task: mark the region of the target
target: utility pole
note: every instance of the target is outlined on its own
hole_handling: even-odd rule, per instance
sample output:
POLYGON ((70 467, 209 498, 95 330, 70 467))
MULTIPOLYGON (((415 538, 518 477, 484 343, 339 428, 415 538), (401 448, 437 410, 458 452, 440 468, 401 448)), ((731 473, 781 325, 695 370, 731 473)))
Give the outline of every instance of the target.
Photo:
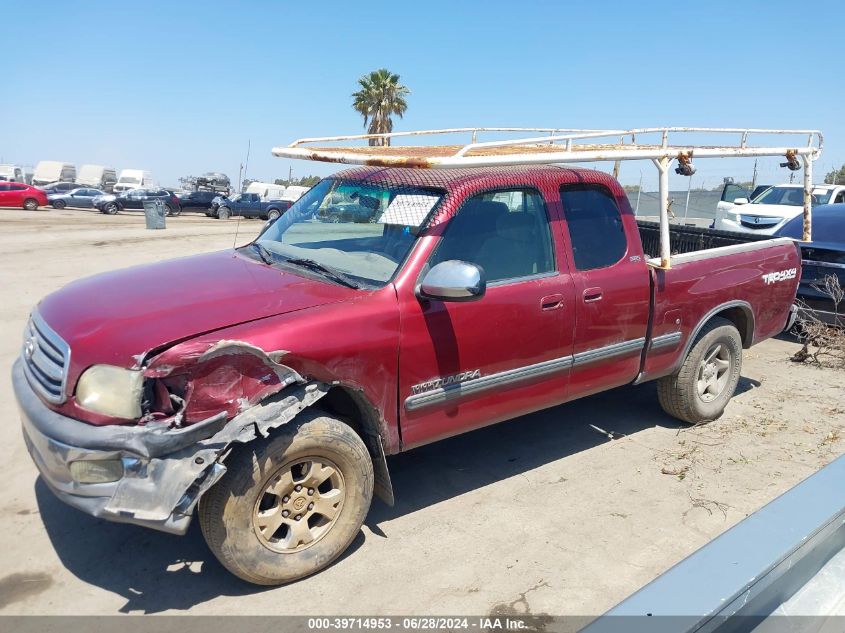
POLYGON ((691 184, 692 180, 692 176, 688 176, 688 188, 686 196, 686 201, 684 215, 684 223, 686 223, 690 197, 691 184))
POLYGON ((251 139, 248 139, 248 147, 244 168, 244 178, 246 178, 247 177, 249 156, 251 147, 251 139))
POLYGON ((289 167, 289 172, 288 185, 292 185, 292 166, 289 167))
POLYGON ((755 159, 754 164, 753 174, 751 188, 752 193, 756 187, 757 175, 758 175, 757 164, 757 159, 755 159))

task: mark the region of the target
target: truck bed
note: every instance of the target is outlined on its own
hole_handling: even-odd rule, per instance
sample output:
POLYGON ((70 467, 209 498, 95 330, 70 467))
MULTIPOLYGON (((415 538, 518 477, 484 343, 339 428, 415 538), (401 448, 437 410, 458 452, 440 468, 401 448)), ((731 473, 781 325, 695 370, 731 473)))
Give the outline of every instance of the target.
MULTIPOLYGON (((670 242, 672 255, 682 254, 711 249, 773 239, 770 235, 759 235, 722 231, 706 228, 673 224, 670 228, 670 242)), ((657 257, 659 253, 659 222, 637 221, 645 255, 649 258, 657 257)))

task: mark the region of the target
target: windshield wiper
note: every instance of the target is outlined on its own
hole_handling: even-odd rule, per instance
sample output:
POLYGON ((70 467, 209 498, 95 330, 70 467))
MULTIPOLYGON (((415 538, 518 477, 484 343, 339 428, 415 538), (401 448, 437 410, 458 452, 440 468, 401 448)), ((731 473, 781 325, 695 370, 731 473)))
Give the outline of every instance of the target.
POLYGON ((360 286, 343 273, 336 269, 311 259, 303 258, 288 258, 284 260, 287 263, 306 268, 323 273, 327 277, 341 284, 357 290, 360 286))
POLYGON ((258 242, 252 242, 249 246, 255 250, 263 262, 269 265, 273 265, 276 261, 271 252, 264 246, 258 242))

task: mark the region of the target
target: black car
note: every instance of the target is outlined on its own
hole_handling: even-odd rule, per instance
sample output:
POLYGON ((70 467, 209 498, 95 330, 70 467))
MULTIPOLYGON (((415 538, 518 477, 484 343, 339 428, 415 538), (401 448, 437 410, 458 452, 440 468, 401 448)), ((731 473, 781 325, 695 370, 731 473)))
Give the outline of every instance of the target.
MULTIPOLYGON (((801 242, 802 260, 802 273, 797 296, 813 313, 820 320, 829 324, 845 325, 845 306, 839 305, 838 310, 832 298, 813 286, 824 287, 824 278, 832 274, 838 277, 841 286, 845 289, 845 204, 818 205, 812 209, 812 242, 801 242)), ((777 231, 776 236, 801 240, 803 236, 803 213, 792 219, 777 231)))
POLYGON ((197 211, 205 213, 209 215, 213 207, 212 201, 221 194, 217 192, 211 191, 195 191, 183 193, 178 195, 180 206, 183 211, 197 211))
POLYGON ((54 194, 66 194, 73 190, 78 189, 83 186, 76 183, 70 182, 55 182, 39 187, 49 195, 54 194))
POLYGON ((108 195, 95 198, 93 202, 95 207, 103 213, 108 214, 115 214, 126 209, 143 209, 145 201, 155 199, 163 199, 168 216, 175 216, 182 212, 179 199, 172 191, 161 189, 134 189, 117 195, 108 195))
POLYGON ((321 209, 319 216, 320 221, 332 223, 372 223, 376 221, 376 210, 361 204, 356 204, 342 204, 334 205, 321 209))

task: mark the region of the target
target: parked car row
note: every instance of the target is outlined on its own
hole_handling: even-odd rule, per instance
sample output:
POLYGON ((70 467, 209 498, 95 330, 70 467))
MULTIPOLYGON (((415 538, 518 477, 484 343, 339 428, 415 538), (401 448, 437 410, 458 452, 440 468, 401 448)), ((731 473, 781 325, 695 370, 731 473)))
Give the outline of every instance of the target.
POLYGON ((180 215, 182 209, 179 198, 172 191, 164 189, 134 189, 120 194, 107 194, 98 196, 92 199, 92 205, 102 213, 112 215, 128 209, 143 209, 146 201, 159 199, 165 203, 167 215, 172 216, 180 215))

